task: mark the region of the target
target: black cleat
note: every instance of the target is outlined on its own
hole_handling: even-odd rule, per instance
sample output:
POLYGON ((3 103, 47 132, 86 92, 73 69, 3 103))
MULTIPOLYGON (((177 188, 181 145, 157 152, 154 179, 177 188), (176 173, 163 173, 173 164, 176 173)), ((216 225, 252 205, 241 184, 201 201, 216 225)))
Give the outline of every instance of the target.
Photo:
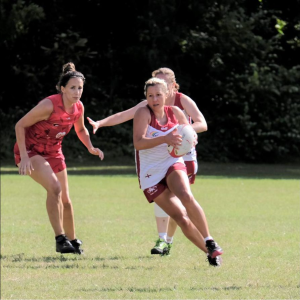
POLYGON ((81 254, 83 253, 83 249, 80 248, 81 244, 82 246, 82 241, 78 239, 73 239, 75 240, 70 241, 72 245, 75 249, 75 252, 73 252, 77 254, 81 254))
POLYGON ((220 255, 223 254, 223 251, 221 247, 219 246, 218 245, 214 240, 207 240, 206 243, 206 248, 207 246, 208 254, 212 257, 210 258, 215 258, 215 257, 220 255))
POLYGON ((65 235, 64 234, 56 237, 56 252, 65 253, 75 253, 75 249, 72 245, 71 243, 65 235))
POLYGON ((221 266, 222 262, 222 258, 219 256, 214 257, 216 258, 212 258, 208 253, 207 258, 208 263, 209 261, 209 265, 216 267, 217 267, 221 266))

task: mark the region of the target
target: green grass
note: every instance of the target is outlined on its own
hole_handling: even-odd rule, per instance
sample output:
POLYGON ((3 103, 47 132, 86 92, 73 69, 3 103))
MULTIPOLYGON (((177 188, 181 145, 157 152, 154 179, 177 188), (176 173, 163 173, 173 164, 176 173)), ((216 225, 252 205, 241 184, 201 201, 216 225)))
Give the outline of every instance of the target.
POLYGON ((81 256, 56 254, 54 238, 45 209, 45 191, 28 177, 16 175, 16 168, 7 166, 1 169, 1 299, 300 299, 300 286, 299 231, 300 227, 299 196, 299 170, 294 166, 269 167, 263 166, 233 165, 228 170, 201 164, 203 176, 197 176, 196 184, 192 187, 194 195, 205 210, 212 234, 224 250, 222 268, 209 267, 203 254, 185 238, 179 229, 176 233, 172 255, 168 257, 150 256, 150 250, 154 244, 157 234, 152 204, 148 204, 140 189, 132 166, 112 167, 84 167, 72 166, 69 170, 70 194, 74 205, 77 234, 84 243, 85 254, 81 256))

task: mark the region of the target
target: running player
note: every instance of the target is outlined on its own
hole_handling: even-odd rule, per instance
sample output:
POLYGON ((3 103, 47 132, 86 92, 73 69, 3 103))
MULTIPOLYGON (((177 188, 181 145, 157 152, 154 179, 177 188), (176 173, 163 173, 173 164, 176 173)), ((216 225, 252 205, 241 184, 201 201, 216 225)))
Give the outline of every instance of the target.
POLYGON ((186 167, 182 158, 174 158, 170 156, 167 150, 167 145, 171 145, 175 147, 181 143, 181 136, 176 133, 176 124, 188 124, 185 114, 178 107, 165 105, 168 92, 168 88, 165 81, 158 78, 151 78, 146 82, 144 90, 147 101, 147 106, 140 107, 134 115, 133 130, 133 139, 135 150, 135 156, 137 172, 140 186, 149 203, 155 202, 160 207, 170 216, 171 216, 180 227, 185 236, 199 248, 208 254, 213 259, 221 255, 223 251, 214 240, 210 234, 204 211, 194 197, 191 191, 187 174, 186 167), (202 249, 205 241, 206 251, 202 249))
POLYGON ((76 238, 73 207, 69 194, 68 180, 65 159, 62 150, 62 140, 69 132, 74 125, 77 136, 86 147, 91 154, 99 156, 101 160, 105 157, 103 153, 99 148, 94 148, 91 142, 89 133, 84 124, 84 106, 80 100, 82 95, 85 78, 83 74, 76 71, 74 63, 68 63, 63 65, 63 69, 56 87, 59 94, 49 96, 42 100, 31 110, 17 122, 15 127, 16 135, 16 142, 14 148, 15 163, 19 168, 19 175, 28 175, 39 184, 44 187, 47 193, 46 207, 50 222, 54 232, 56 241, 56 252, 65 253, 73 253, 82 254, 81 246, 82 242, 76 238))
MULTIPOLYGON (((168 68, 160 68, 152 72, 152 76, 160 78, 166 81, 169 92, 166 101, 166 105, 174 105, 179 107, 185 114, 189 122, 198 134, 207 130, 207 122, 194 101, 187 95, 178 92, 180 87, 176 80, 174 72, 168 68)), ((169 254, 173 244, 173 239, 177 226, 176 222, 169 217, 157 204, 154 204, 154 212, 156 221, 158 236, 155 246, 151 250, 151 254, 169 254)), ((133 119, 134 115, 138 108, 148 105, 145 99, 137 105, 127 110, 117 113, 106 118, 95 122, 89 118, 87 119, 93 127, 93 131, 95 134, 98 128, 108 126, 113 126, 127 121, 133 119)), ((198 168, 196 148, 193 148, 188 154, 183 157, 187 168, 190 184, 194 184, 198 168)), ((213 265, 218 264, 218 261, 211 259, 209 255, 208 258, 209 262, 213 265)))

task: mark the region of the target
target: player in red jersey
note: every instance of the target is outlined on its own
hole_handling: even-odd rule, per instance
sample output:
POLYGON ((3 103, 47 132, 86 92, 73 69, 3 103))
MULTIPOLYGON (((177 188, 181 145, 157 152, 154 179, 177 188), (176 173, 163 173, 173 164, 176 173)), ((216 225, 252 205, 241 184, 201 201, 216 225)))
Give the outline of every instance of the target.
POLYGON ((62 139, 69 133, 70 129, 74 126, 77 136, 86 147, 91 154, 99 156, 101 160, 105 157, 103 153, 99 148, 94 148, 91 142, 89 133, 84 124, 84 107, 80 99, 82 95, 85 79, 82 73, 76 71, 74 64, 70 62, 62 66, 63 70, 56 87, 58 94, 47 97, 39 102, 36 106, 18 121, 15 127, 16 137, 16 142, 14 148, 15 163, 19 168, 19 175, 28 175, 34 180, 45 188, 47 192, 46 206, 49 219, 55 235, 56 243, 56 252, 65 253, 83 253, 81 247, 82 242, 76 238, 74 216, 72 202, 69 195, 68 180, 65 159, 62 150, 62 139))

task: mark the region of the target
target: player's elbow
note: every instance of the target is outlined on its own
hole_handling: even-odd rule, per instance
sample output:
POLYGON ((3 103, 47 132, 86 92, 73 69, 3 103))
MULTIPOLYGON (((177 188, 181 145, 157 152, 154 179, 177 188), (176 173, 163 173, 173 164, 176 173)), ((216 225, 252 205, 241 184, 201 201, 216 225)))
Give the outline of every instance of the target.
POLYGON ((204 132, 208 130, 207 122, 205 121, 201 121, 200 126, 201 130, 200 128, 201 132, 204 132))
POLYGON ((134 148, 137 150, 143 150, 144 149, 141 144, 142 143, 136 142, 132 143, 134 144, 134 148))
POLYGON ((197 128, 196 131, 197 133, 201 133, 207 131, 208 129, 206 121, 205 123, 201 123, 195 128, 197 128))
POLYGON ((22 128, 24 128, 24 126, 22 126, 22 122, 20 119, 15 125, 15 132, 16 132, 22 128))

